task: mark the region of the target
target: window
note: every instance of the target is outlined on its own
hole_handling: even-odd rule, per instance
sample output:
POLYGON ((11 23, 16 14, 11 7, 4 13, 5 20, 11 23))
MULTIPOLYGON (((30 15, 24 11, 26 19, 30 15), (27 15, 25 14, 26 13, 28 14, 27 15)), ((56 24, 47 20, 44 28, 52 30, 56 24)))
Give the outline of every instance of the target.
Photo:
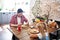
POLYGON ((0 8, 2 9, 2 11, 15 11, 19 8, 21 8, 25 11, 28 11, 30 6, 30 0, 2 0, 2 4, 1 2, 0 5, 1 3, 0 8), (1 8, 1 7, 2 5, 3 7, 1 8))

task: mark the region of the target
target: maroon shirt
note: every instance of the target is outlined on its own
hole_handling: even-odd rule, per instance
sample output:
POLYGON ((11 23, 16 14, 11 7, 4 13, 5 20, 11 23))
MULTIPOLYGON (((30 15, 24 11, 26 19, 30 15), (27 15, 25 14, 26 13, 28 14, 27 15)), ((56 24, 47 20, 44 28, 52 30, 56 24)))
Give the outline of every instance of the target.
MULTIPOLYGON (((17 19, 17 15, 13 15, 15 16, 12 16, 12 18, 10 22, 12 24, 18 24, 17 19)), ((24 22, 28 22, 29 21, 25 18, 24 14, 22 17, 21 15, 21 21, 22 25, 24 22)))

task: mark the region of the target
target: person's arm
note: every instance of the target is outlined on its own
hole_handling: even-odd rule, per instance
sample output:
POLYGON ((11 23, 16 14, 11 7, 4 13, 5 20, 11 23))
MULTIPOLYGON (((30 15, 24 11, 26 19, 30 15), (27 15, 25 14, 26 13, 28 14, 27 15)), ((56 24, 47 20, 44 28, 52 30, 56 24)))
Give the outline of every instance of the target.
POLYGON ((27 23, 28 23, 28 21, 26 17, 24 21, 27 23))
POLYGON ((22 25, 22 23, 18 24, 10 24, 10 26, 13 26, 11 27, 16 26, 17 28, 18 25, 22 25))
POLYGON ((24 20, 26 24, 30 24, 29 23, 26 17, 24 17, 24 20))
POLYGON ((18 26, 18 24, 11 24, 10 22, 10 26, 14 27, 12 26, 18 26))

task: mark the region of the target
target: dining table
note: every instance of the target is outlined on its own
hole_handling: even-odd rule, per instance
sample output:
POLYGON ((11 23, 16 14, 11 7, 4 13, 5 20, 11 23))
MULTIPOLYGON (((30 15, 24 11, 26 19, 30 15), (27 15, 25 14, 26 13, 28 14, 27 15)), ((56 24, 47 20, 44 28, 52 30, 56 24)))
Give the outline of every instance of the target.
MULTIPOLYGON (((43 33, 48 32, 48 36, 49 34, 49 33, 53 32, 57 30, 57 28, 53 27, 54 28, 48 27, 46 28, 47 32, 46 30, 45 32, 43 28, 45 27, 41 27, 39 30, 41 30, 37 33, 31 33, 30 31, 32 30, 33 32, 33 29, 34 29, 38 30, 36 28, 31 28, 32 27, 25 25, 27 26, 23 26, 20 32, 19 30, 18 32, 17 27, 10 27, 12 31, 11 32, 20 40, 38 40, 35 38, 38 38, 37 34, 40 33, 42 33, 43 36, 47 36, 43 33)), ((34 25, 34 24, 33 23, 33 25, 34 25)))
MULTIPOLYGON (((39 33, 41 33, 42 34, 42 36, 46 36, 45 33, 48 32, 48 36, 50 33, 55 32, 59 28, 58 25, 56 24, 56 22, 53 23, 53 25, 49 24, 50 25, 45 27, 45 26, 43 27, 43 26, 40 26, 38 27, 39 28, 39 33), (51 26, 49 27, 49 26, 51 26), (55 25, 55 26, 54 26, 55 25)), ((33 28, 32 29, 30 28, 28 30, 30 35, 31 34, 30 37, 34 38, 38 36, 34 33, 29 32, 32 31, 33 29, 36 29, 36 28, 33 28)), ((36 23, 32 24, 36 26, 36 23)), ((40 25, 40 23, 39 24, 40 25)), ((42 24, 41 24, 42 25, 42 24)))
POLYGON ((20 32, 19 30, 18 32, 17 27, 11 27, 12 32, 18 39, 19 40, 31 40, 30 35, 29 36, 27 29, 28 31, 28 25, 26 28, 22 28, 20 32))

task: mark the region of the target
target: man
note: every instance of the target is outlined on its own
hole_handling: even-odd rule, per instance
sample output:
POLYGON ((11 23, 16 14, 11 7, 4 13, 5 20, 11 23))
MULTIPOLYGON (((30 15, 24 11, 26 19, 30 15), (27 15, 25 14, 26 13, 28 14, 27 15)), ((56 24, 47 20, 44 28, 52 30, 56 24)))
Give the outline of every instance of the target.
POLYGON ((22 9, 18 9, 17 12, 18 13, 13 16, 12 17, 11 21, 10 22, 10 26, 17 26, 23 24, 24 22, 28 23, 28 21, 23 14, 23 10, 22 9))
MULTIPOLYGON (((23 10, 22 9, 18 9, 17 12, 17 14, 13 15, 11 21, 10 22, 10 26, 14 27, 15 26, 22 25, 25 21, 28 25, 28 21, 23 14, 23 10)), ((13 40, 18 40, 15 36, 14 34, 13 36, 13 40)))

